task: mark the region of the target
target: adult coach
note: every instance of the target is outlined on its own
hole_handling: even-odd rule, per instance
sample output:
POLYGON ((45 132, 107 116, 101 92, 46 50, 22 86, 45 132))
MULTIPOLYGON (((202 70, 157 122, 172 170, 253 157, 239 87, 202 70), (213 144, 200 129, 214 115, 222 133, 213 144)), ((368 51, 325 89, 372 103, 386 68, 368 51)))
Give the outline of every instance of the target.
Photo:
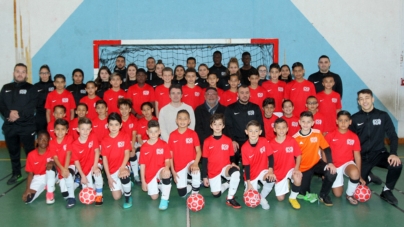
POLYGON ((195 130, 197 133, 202 147, 203 147, 203 143, 206 138, 210 136, 213 132, 210 126, 210 120, 211 116, 215 113, 220 113, 224 114, 225 110, 225 107, 219 103, 217 89, 209 86, 206 90, 204 95, 205 101, 202 105, 198 106, 195 110, 195 117, 196 119, 195 130))
POLYGON ((163 107, 160 111, 159 116, 159 121, 161 133, 161 138, 168 143, 168 139, 171 132, 178 128, 176 123, 176 119, 178 111, 183 109, 187 110, 190 115, 191 121, 190 125, 188 127, 194 130, 195 126, 195 116, 192 107, 182 102, 181 103, 182 93, 182 88, 180 84, 172 84, 169 89, 169 95, 171 102, 163 107))
MULTIPOLYGON (((126 64, 126 60, 124 56, 120 55, 116 58, 116 65, 114 69, 114 72, 118 73, 120 76, 122 81, 124 82, 126 81, 127 71, 126 64)), ((82 73, 82 74, 84 78, 84 73, 82 73)), ((74 75, 74 72, 73 73, 74 75)))
POLYGON ((375 181, 368 177, 373 167, 378 166, 387 169, 386 185, 385 185, 381 194, 381 198, 392 204, 397 205, 398 203, 392 192, 400 176, 402 168, 402 164, 400 159, 397 155, 398 141, 398 137, 396 133, 395 128, 389 115, 385 112, 375 108, 374 105, 374 99, 372 91, 369 89, 363 89, 358 92, 358 103, 362 109, 352 116, 352 123, 349 128, 358 135, 361 145, 362 166, 361 171, 361 181, 365 180, 366 184, 375 181), (390 139, 390 152, 388 152, 384 144, 385 134, 390 139))
MULTIPOLYGON (((238 89, 237 93, 238 97, 238 101, 228 106, 225 111, 225 134, 232 139, 235 152, 235 163, 238 164, 241 155, 240 152, 241 146, 247 141, 248 137, 245 132, 247 123, 252 120, 255 120, 259 122, 261 126, 261 129, 264 129, 264 125, 262 117, 261 110, 259 106, 253 103, 249 102, 250 94, 249 87, 246 85, 241 85, 238 89)), ((261 136, 265 136, 265 132, 263 130, 261 136)))
POLYGON ((322 81, 325 74, 330 74, 334 77, 335 85, 333 86, 333 90, 338 93, 339 93, 342 99, 343 92, 343 88, 342 81, 339 75, 330 71, 331 62, 330 61, 329 57, 325 55, 323 55, 319 57, 318 63, 319 71, 310 75, 308 78, 309 81, 313 82, 315 87, 316 93, 318 93, 324 90, 324 87, 322 81))
POLYGON ((22 143, 24 149, 27 156, 29 152, 35 149, 34 145, 36 128, 35 117, 35 111, 37 104, 37 100, 38 94, 34 86, 26 81, 27 79, 27 65, 20 63, 15 65, 13 74, 14 82, 4 85, 1 90, 0 95, 0 110, 5 119, 4 123, 2 127, 5 137, 6 144, 8 149, 12 166, 12 177, 7 182, 8 186, 14 184, 22 180, 21 171, 20 155, 21 149, 20 144, 22 143))

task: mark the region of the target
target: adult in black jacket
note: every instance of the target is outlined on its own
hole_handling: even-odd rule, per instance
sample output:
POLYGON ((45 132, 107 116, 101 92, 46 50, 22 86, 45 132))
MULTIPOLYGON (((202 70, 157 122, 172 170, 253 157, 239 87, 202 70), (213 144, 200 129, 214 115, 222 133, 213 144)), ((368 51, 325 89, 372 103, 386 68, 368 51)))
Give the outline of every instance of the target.
POLYGON ((36 131, 38 132, 42 130, 46 130, 47 129, 47 125, 45 104, 48 93, 54 90, 54 85, 52 80, 51 73, 50 69, 48 65, 42 65, 39 71, 40 81, 34 85, 36 90, 38 94, 38 101, 36 109, 36 116, 35 114, 36 122, 36 131))
POLYGON ((73 70, 72 74, 73 84, 70 85, 66 87, 66 90, 70 92, 73 95, 76 105, 77 106, 82 98, 87 95, 86 89, 85 91, 86 86, 83 82, 84 78, 84 73, 81 69, 77 68, 73 70))
POLYGON ((329 74, 333 76, 334 78, 335 83, 333 87, 334 91, 340 94, 340 95, 342 99, 343 91, 343 87, 341 77, 337 74, 334 73, 329 70, 331 65, 331 63, 329 57, 325 55, 323 55, 319 57, 318 63, 319 71, 310 75, 308 78, 309 81, 313 82, 314 85, 316 90, 316 94, 324 90, 324 86, 323 86, 322 82, 324 75, 329 74))
MULTIPOLYGON (((248 85, 241 85, 238 89, 238 101, 228 106, 225 111, 225 134, 232 139, 235 152, 235 163, 238 164, 240 157, 240 150, 242 145, 247 141, 248 137, 245 132, 247 123, 252 120, 257 120, 263 129, 264 127, 261 110, 259 106, 253 103, 249 102, 250 94, 248 85)), ((264 130, 260 136, 265 136, 264 130)))
POLYGON ((116 65, 114 69, 114 72, 118 73, 120 76, 122 81, 124 81, 126 77, 127 71, 126 64, 126 60, 124 56, 120 55, 116 58, 116 65))
POLYGON ((362 166, 361 171, 361 178, 368 183, 372 181, 373 176, 368 177, 373 167, 378 166, 387 170, 386 184, 381 194, 381 197, 391 204, 397 205, 398 203, 392 192, 398 179, 400 176, 402 168, 402 164, 400 159, 397 155, 398 141, 398 137, 396 133, 395 128, 390 117, 386 112, 379 110, 374 107, 374 99, 372 91, 368 89, 364 89, 358 92, 358 102, 361 108, 361 110, 352 116, 352 123, 349 128, 358 135, 361 145, 362 166), (384 144, 385 134, 390 139, 390 152, 388 152, 384 144))
POLYGON ((38 93, 34 85, 26 82, 27 76, 27 66, 19 62, 14 68, 14 82, 4 85, 1 90, 0 95, 0 110, 5 120, 2 127, 10 157, 12 168, 12 177, 7 182, 8 185, 14 184, 22 180, 21 172, 20 153, 20 145, 22 144, 26 154, 35 149, 34 145, 36 128, 35 117, 35 111, 37 104, 38 93))
POLYGON ((220 113, 224 114, 225 110, 225 107, 218 102, 218 94, 216 88, 209 87, 206 89, 205 96, 205 101, 202 105, 198 106, 195 110, 195 120, 196 118, 195 131, 197 132, 201 145, 202 149, 203 147, 203 143, 205 139, 209 136, 213 134, 213 132, 211 128, 210 127, 210 120, 211 116, 215 113, 220 113))

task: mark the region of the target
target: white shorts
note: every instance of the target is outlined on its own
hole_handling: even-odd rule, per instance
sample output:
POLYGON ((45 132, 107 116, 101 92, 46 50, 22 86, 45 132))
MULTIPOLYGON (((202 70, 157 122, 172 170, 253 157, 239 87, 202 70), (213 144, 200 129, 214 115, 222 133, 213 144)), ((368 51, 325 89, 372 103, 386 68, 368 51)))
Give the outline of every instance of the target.
POLYGON ((279 117, 279 118, 283 116, 283 112, 274 112, 273 114, 279 117))
MULTIPOLYGON (((264 169, 266 170, 262 170, 258 177, 252 180, 250 180, 250 182, 252 185, 253 186, 254 190, 258 190, 258 182, 261 182, 263 184, 268 183, 264 180, 264 176, 268 173, 268 169, 264 169)), ((247 189, 247 181, 245 181, 245 192, 247 189)))
POLYGON ((186 167, 185 167, 181 170, 177 172, 179 179, 177 179, 177 188, 186 188, 187 186, 188 181, 187 177, 192 173, 189 170, 190 164, 191 166, 194 162, 194 160, 193 160, 189 162, 186 167))
POLYGON ((295 168, 290 169, 285 177, 280 181, 275 183, 275 192, 276 196, 280 196, 285 194, 289 192, 289 183, 288 179, 292 179, 291 180, 293 184, 293 181, 292 176, 294 169, 295 168))
MULTIPOLYGON (((112 188, 109 190, 114 191, 122 191, 123 194, 123 190, 120 178, 118 176, 119 172, 119 168, 115 173, 111 174, 111 178, 113 179, 115 183, 113 183, 113 190, 112 188)), ((128 169, 129 169, 128 166, 124 166, 128 169)))
POLYGON ((163 180, 160 177, 161 172, 164 168, 163 166, 162 168, 158 170, 154 178, 147 184, 148 194, 149 196, 159 194, 158 184, 158 180, 161 181, 163 180))
POLYGON ((221 179, 222 177, 226 179, 226 180, 230 180, 230 175, 228 178, 226 175, 226 168, 231 165, 225 165, 227 166, 223 167, 221 173, 216 176, 212 178, 209 178, 210 189, 212 193, 215 192, 220 192, 221 190, 221 186, 222 184, 221 179))
POLYGON ((337 168, 337 176, 332 186, 332 188, 335 188, 340 187, 344 185, 344 175, 348 177, 345 173, 345 170, 347 166, 352 164, 356 166, 355 162, 353 161, 348 161, 341 166, 337 168))

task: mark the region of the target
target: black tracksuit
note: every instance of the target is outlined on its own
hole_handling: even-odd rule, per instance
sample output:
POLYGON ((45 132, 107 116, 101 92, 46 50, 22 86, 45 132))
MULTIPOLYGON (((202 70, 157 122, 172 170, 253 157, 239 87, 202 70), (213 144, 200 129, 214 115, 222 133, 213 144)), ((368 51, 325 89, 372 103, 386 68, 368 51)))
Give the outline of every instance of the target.
POLYGON ((369 112, 365 112, 361 110, 352 116, 352 123, 349 128, 358 135, 361 145, 362 166, 361 173, 363 179, 368 182, 368 176, 371 170, 375 166, 377 166, 388 169, 386 185, 389 189, 393 189, 401 173, 402 165, 395 167, 389 165, 387 161, 388 156, 391 154, 397 155, 398 141, 398 137, 396 133, 395 128, 389 115, 385 112, 375 108, 369 112), (387 150, 384 144, 385 134, 390 139, 390 154, 387 150))
MULTIPOLYGON (((210 127, 210 119, 212 115, 208 110, 208 108, 206 102, 199 106, 195 109, 195 117, 196 121, 195 126, 195 130, 197 133, 200 141, 201 147, 202 148, 203 148, 203 144, 205 139, 211 135, 213 134, 213 130, 210 127)), ((216 113, 220 113, 224 114, 226 107, 218 103, 218 106, 215 112, 216 113)))
POLYGON ((242 68, 239 69, 241 74, 241 83, 245 85, 250 85, 250 81, 248 79, 251 74, 255 71, 257 71, 256 68, 255 68, 251 66, 251 68, 247 70, 245 70, 242 68))
POLYGON ((203 89, 207 88, 208 86, 209 88, 209 83, 206 81, 207 80, 200 77, 197 78, 199 79, 197 79, 195 84, 202 88, 203 89))
POLYGON ((319 70, 318 72, 311 74, 308 78, 308 80, 312 82, 314 84, 316 91, 316 93, 318 93, 324 90, 324 86, 323 86, 322 82, 324 75, 329 74, 330 74, 333 76, 335 83, 332 89, 336 92, 340 94, 340 95, 342 99, 343 91, 343 87, 341 77, 337 74, 334 73, 330 71, 326 73, 321 73, 319 70))
POLYGON ((54 86, 53 81, 49 80, 47 81, 49 82, 44 82, 40 81, 34 85, 36 90, 38 94, 38 101, 36 109, 36 116, 35 114, 36 122, 36 128, 37 132, 41 130, 46 130, 47 128, 46 112, 45 105, 46 100, 48 93, 54 90, 54 86))
POLYGON ((219 67, 218 67, 214 65, 213 66, 209 68, 209 73, 213 73, 217 75, 217 77, 219 80, 217 84, 218 87, 224 91, 231 89, 228 83, 229 76, 228 78, 226 71, 227 73, 227 68, 222 65, 219 67))
POLYGON ((120 69, 116 66, 115 65, 114 72, 115 72, 119 74, 121 78, 121 79, 123 82, 126 77, 127 73, 127 68, 125 67, 122 69, 120 69))
POLYGON ((97 89, 96 94, 98 96, 102 99, 103 99, 104 93, 109 89, 111 85, 110 86, 110 82, 101 82, 101 84, 97 85, 97 89))
POLYGON ((17 175, 21 174, 20 151, 21 151, 20 144, 22 143, 26 154, 35 149, 34 145, 36 128, 35 117, 35 111, 37 106, 38 96, 38 92, 35 86, 26 82, 22 82, 18 83, 14 82, 13 83, 5 84, 1 90, 0 95, 0 110, 5 119, 4 123, 2 127, 10 157, 12 165, 12 169, 13 175, 17 175), (9 122, 8 120, 11 110, 15 110, 18 111, 19 118, 13 122, 9 122))
POLYGON ((87 95, 86 89, 85 91, 86 85, 84 84, 72 84, 68 86, 67 85, 66 90, 69 91, 73 95, 76 105, 77 106, 82 98, 87 95))
POLYGON ((126 93, 128 89, 128 88, 133 85, 137 83, 137 81, 135 80, 130 81, 132 80, 125 81, 127 80, 125 80, 121 85, 121 89, 123 89, 126 93))

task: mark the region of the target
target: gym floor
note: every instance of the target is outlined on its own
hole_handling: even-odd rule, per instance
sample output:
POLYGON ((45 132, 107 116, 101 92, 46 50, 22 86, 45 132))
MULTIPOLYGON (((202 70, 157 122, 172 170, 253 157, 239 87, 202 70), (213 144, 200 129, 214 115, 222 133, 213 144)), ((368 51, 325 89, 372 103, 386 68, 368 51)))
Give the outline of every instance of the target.
MULTIPOLYGON (((200 193, 205 197, 205 206, 200 212, 194 213, 187 210, 185 199, 178 196, 174 183, 171 192, 169 207, 166 211, 158 210, 159 200, 154 201, 137 185, 132 189, 133 207, 124 211, 122 207, 123 200, 114 201, 108 187, 104 184, 104 204, 99 207, 83 205, 78 201, 74 208, 67 210, 58 186, 56 186, 55 204, 49 206, 45 202, 45 193, 41 194, 39 198, 27 206, 21 199, 26 186, 26 180, 17 185, 10 186, 6 184, 11 174, 7 150, 3 147, 0 151, 0 219, 1 227, 16 226, 103 226, 145 226, 149 227, 160 226, 169 227, 173 226, 180 227, 190 226, 194 227, 201 226, 251 226, 336 226, 403 226, 402 220, 404 213, 404 175, 400 178, 393 192, 400 204, 396 207, 391 205, 379 198, 382 189, 382 185, 369 184, 373 197, 367 202, 352 207, 345 198, 337 198, 331 195, 334 206, 329 207, 317 202, 313 204, 300 200, 301 210, 293 210, 288 201, 278 202, 273 191, 267 198, 271 207, 270 210, 263 210, 260 206, 254 209, 246 207, 242 201, 242 195, 244 187, 241 181, 236 197, 243 207, 237 210, 225 205, 225 195, 217 199, 212 196, 208 188, 201 188, 200 193)), ((315 176, 312 181, 312 192, 319 192, 321 180, 315 176)), ((386 175, 387 171, 376 167, 373 172, 384 180, 386 175)), ((402 161, 404 161, 404 145, 399 145, 399 154, 402 161)), ((25 165, 25 156, 21 164, 25 165)), ((77 200, 79 191, 77 188, 76 193, 77 200)))

